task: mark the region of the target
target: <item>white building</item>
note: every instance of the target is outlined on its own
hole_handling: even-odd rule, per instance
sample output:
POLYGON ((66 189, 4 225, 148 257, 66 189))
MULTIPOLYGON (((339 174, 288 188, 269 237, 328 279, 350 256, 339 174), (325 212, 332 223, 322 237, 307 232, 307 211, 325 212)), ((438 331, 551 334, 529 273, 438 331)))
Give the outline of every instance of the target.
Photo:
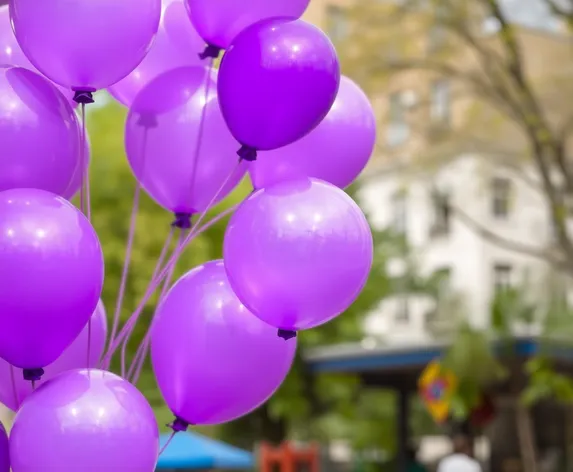
MULTIPOLYGON (((546 282, 549 268, 545 262, 516 251, 506 249, 479 233, 483 230, 520 245, 544 247, 552 243, 551 226, 543 196, 528 179, 524 180, 494 165, 494 159, 481 156, 464 155, 446 165, 436 172, 405 172, 398 169, 389 169, 365 181, 361 195, 363 206, 370 214, 373 225, 380 229, 391 227, 404 235, 410 246, 417 269, 422 277, 440 272, 445 289, 460 296, 465 317, 475 327, 486 328, 490 322, 490 305, 496 289, 528 279, 528 287, 540 287, 546 282)), ((428 329, 436 305, 432 299, 420 295, 404 294, 384 299, 378 310, 367 319, 365 330, 369 337, 380 337, 387 343, 414 343, 426 341, 431 337, 428 329)), ((388 262, 388 270, 392 277, 402 276, 406 268, 403 255, 398 254, 388 262)))

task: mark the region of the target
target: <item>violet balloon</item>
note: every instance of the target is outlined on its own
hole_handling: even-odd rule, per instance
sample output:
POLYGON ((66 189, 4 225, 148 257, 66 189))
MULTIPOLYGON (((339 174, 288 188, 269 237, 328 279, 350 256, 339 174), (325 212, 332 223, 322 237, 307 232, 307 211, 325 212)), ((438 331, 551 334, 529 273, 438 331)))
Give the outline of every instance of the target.
POLYGON ((72 186, 74 176, 81 168, 81 150, 80 127, 76 114, 66 99, 48 80, 29 70, 17 67, 0 67, 0 138, 3 148, 0 164, 0 191, 16 188, 36 188, 62 195, 72 186))
POLYGON ((192 214, 204 211, 225 182, 230 177, 217 200, 224 198, 240 181, 246 170, 246 166, 237 167, 237 143, 230 134, 221 115, 216 94, 216 81, 205 67, 186 67, 173 70, 161 75, 144 88, 134 101, 127 119, 125 137, 127 158, 137 179, 148 193, 161 205, 172 212, 192 214))
POLYGON ((31 375, 36 375, 33 370, 47 366, 55 361, 80 333, 96 309, 102 289, 104 272, 102 251, 96 232, 82 213, 62 197, 37 189, 16 189, 0 192, 0 327, 0 356, 12 365, 29 370, 31 375))
POLYGON ((356 203, 340 189, 325 182, 312 179, 302 179, 285 182, 254 192, 237 210, 229 222, 224 240, 224 253, 225 265, 231 286, 241 301, 260 319, 280 329, 291 331, 313 328, 330 320, 348 308, 359 294, 369 275, 373 257, 373 239, 367 220, 356 203))
POLYGON ((290 145, 273 151, 259 153, 256 161, 250 164, 250 175, 255 188, 266 187, 286 180, 304 177, 312 177, 327 181, 341 188, 348 186, 356 179, 366 165, 373 151, 376 139, 376 119, 371 105, 367 97, 357 84, 347 77, 342 77, 337 97, 329 113, 317 127, 302 139, 290 145))
MULTIPOLYGON (((11 25, 9 9, 7 5, 0 6, 0 64, 22 67, 38 72, 34 66, 30 62, 24 54, 17 41, 11 25)), ((74 92, 70 90, 54 84, 64 95, 72 107, 76 107, 77 103, 73 101, 74 92)))
POLYGON ((151 353, 152 364, 161 391, 166 402, 181 423, 198 425, 223 423, 245 415, 266 401, 282 383, 292 364, 296 349, 296 339, 284 340, 278 337, 275 329, 256 318, 242 305, 230 287, 222 261, 212 261, 196 268, 186 274, 175 284, 159 307, 152 330, 151 353))
POLYGON ((185 0, 189 10, 189 15, 196 29, 208 44, 223 49, 228 48, 235 37, 242 31, 253 24, 266 19, 277 17, 299 18, 307 8, 309 0, 244 0, 240 1, 234 0, 220 0, 216 2, 209 0, 185 0))
POLYGON ((10 452, 13 472, 82 471, 154 472, 159 450, 159 431, 153 412, 145 398, 132 384, 112 373, 99 370, 73 370, 61 374, 41 387, 25 401, 16 416, 10 437, 10 452))
POLYGON ((0 422, 0 472, 10 472, 9 442, 8 436, 4 425, 0 422))
POLYGON ((47 77, 65 87, 81 91, 94 91, 108 87, 128 75, 144 58, 150 47, 158 28, 161 11, 161 0, 104 0, 92 1, 46 0, 10 0, 9 6, 14 32, 22 50, 33 65, 47 77))
MULTIPOLYGON (((104 351, 107 333, 107 323, 104 305, 100 302, 91 318, 91 324, 85 326, 79 336, 65 350, 56 361, 46 367, 42 379, 34 384, 38 386, 65 371, 81 368, 95 368, 104 351), (88 363, 88 341, 89 343, 89 366, 88 363)), ((0 402, 13 411, 17 411, 20 404, 34 391, 31 382, 24 380, 22 370, 11 365, 0 358, 0 402)))
POLYGON ((161 74, 175 68, 185 66, 200 65, 201 59, 197 56, 204 46, 204 42, 194 30, 189 20, 182 0, 164 5, 160 26, 155 40, 149 52, 143 61, 129 75, 112 86, 108 90, 113 97, 125 106, 130 107, 136 95, 152 80, 161 74))
POLYGON ((243 145, 256 150, 271 150, 293 143, 304 136, 320 123, 332 106, 339 86, 340 70, 335 50, 329 39, 316 27, 303 21, 281 18, 276 18, 255 24, 240 33, 224 56, 219 71, 218 94, 223 115, 233 135, 243 145))

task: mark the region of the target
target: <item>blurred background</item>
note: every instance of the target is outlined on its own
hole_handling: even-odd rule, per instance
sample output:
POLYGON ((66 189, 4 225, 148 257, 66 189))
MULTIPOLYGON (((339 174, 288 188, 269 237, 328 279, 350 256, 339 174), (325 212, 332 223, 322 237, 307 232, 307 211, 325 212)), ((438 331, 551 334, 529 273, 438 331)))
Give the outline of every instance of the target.
MULTIPOLYGON (((320 471, 410 470, 412 448, 429 471, 450 449, 450 436, 461 432, 474 440, 475 454, 485 470, 508 472, 573 471, 573 208, 573 161, 570 155, 573 132, 573 0, 312 0, 305 18, 327 32, 338 49, 344 74, 358 82, 370 96, 379 122, 377 149, 358 183, 348 190, 368 215, 376 240, 375 266, 363 294, 346 314, 325 326, 300 334, 298 358, 286 382, 268 403, 240 421, 198 432, 259 454, 257 468, 320 471)), ((99 93, 87 116, 92 150, 92 216, 106 253, 106 283, 103 298, 109 314, 113 313, 123 262, 135 181, 124 156, 123 132, 126 111, 105 93, 99 93)), ((143 195, 122 319, 126 319, 143 296, 173 217, 143 195)), ((220 257, 226 219, 198 237, 179 262, 176 276, 204 261, 220 257)), ((161 425, 171 421, 147 363, 138 385, 152 404, 161 425)), ((130 343, 132 357, 155 308, 151 302, 130 343)), ((247 181, 212 214, 241 201, 251 190, 247 181)))

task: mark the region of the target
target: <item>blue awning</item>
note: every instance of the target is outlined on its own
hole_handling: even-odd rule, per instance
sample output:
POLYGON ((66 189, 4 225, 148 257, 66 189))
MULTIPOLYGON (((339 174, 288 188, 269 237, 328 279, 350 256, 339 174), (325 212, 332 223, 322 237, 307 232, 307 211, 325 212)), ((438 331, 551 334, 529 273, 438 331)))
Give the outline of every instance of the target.
MULTIPOLYGON (((255 464, 253 454, 249 452, 192 432, 181 432, 176 434, 160 457, 157 466, 157 470, 172 469, 253 469, 255 464)), ((161 434, 160 442, 162 448, 172 434, 161 434)))

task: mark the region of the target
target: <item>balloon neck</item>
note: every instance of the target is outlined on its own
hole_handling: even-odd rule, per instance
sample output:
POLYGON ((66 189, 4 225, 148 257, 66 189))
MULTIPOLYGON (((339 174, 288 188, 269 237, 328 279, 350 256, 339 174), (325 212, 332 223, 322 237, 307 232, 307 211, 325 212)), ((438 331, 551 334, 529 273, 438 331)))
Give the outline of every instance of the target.
POLYGON ((94 103, 93 92, 95 90, 74 90, 75 93, 73 99, 76 103, 85 105, 88 104, 94 103))
POLYGON ((186 422, 186 421, 176 416, 172 423, 171 423, 166 426, 170 428, 175 432, 183 432, 187 430, 190 425, 190 423, 186 422))
POLYGON ((297 332, 292 330, 289 330, 279 329, 277 333, 277 336, 285 340, 286 341, 291 339, 297 337, 297 332))
POLYGON ((141 113, 138 118, 137 122, 137 126, 138 125, 145 128, 153 128, 157 126, 157 119, 155 114, 151 113, 141 113))
POLYGON ((215 59, 219 57, 221 50, 222 49, 218 47, 210 44, 207 44, 203 52, 199 53, 198 57, 202 60, 204 60, 208 58, 215 59))
POLYGON ((171 224, 172 227, 187 230, 193 226, 191 221, 192 215, 189 213, 176 212, 174 215, 174 220, 171 224))
POLYGON ((41 380, 41 379, 44 374, 44 369, 40 368, 33 368, 31 369, 23 369, 23 376, 24 380, 28 381, 33 382, 41 380))
POLYGON ((241 161, 245 161, 252 162, 256 160, 257 158, 257 153, 256 149, 253 148, 245 145, 242 145, 242 146, 237 153, 241 161))

